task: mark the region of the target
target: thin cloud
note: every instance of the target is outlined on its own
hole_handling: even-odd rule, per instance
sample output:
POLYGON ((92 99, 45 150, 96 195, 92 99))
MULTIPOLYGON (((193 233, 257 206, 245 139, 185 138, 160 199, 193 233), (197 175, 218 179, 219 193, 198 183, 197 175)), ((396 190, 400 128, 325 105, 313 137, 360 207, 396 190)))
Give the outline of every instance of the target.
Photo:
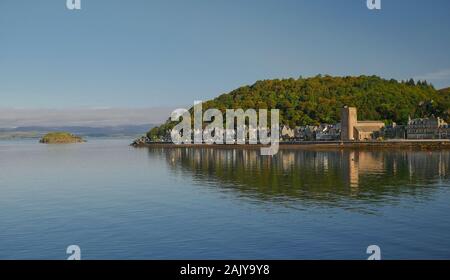
POLYGON ((82 108, 60 109, 45 109, 23 108, 0 108, 0 127, 5 128, 24 126, 86 126, 97 127, 104 126, 127 125, 132 124, 136 125, 143 124, 158 124, 166 121, 174 108, 164 107, 140 108, 116 108, 99 107, 95 108, 82 108))
POLYGON ((450 69, 444 69, 442 70, 418 76, 413 79, 417 80, 438 81, 450 80, 450 69))

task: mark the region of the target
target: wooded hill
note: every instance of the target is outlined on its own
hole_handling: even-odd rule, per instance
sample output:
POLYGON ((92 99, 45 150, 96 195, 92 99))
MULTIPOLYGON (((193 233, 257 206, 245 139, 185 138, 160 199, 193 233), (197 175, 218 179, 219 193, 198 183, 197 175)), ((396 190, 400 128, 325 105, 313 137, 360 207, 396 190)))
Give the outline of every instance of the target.
MULTIPOLYGON (((280 123, 294 127, 304 125, 317 125, 321 123, 327 123, 332 124, 340 121, 340 111, 343 106, 353 106, 358 108, 358 118, 366 120, 382 120, 388 123, 395 122, 401 124, 407 123, 409 115, 413 118, 435 115, 450 121, 450 88, 437 90, 430 84, 425 81, 415 81, 411 79, 407 81, 387 80, 377 76, 341 77, 319 76, 309 78, 264 80, 249 86, 244 86, 204 103, 202 109, 217 108, 223 112, 227 109, 249 108, 260 109, 280 109, 280 123)), ((164 124, 154 128, 147 134, 149 138, 154 139, 164 135, 177 123, 168 121, 164 124)))

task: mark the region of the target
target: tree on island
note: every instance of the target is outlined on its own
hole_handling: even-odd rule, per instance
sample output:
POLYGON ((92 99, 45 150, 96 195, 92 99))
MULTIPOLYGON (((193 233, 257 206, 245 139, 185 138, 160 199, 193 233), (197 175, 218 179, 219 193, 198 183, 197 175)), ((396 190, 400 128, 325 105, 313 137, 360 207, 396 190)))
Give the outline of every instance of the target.
POLYGON ((79 143, 86 142, 80 137, 79 137, 67 132, 52 132, 47 134, 40 139, 40 143, 49 144, 62 144, 75 143, 79 143))

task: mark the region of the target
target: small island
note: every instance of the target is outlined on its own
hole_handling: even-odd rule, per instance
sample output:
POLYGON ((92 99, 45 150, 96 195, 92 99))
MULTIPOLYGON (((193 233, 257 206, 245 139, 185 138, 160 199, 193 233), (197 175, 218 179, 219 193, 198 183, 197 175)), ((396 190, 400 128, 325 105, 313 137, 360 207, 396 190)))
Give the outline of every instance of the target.
POLYGON ((86 142, 81 137, 73 135, 73 134, 66 132, 51 132, 42 137, 39 142, 45 144, 62 144, 79 143, 86 142))

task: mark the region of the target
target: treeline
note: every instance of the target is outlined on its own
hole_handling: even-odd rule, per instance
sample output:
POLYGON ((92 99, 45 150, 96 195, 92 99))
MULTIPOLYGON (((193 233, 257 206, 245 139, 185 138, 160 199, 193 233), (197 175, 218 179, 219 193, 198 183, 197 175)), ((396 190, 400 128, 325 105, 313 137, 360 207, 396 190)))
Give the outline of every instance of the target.
MULTIPOLYGON (((203 109, 216 108, 223 112, 227 109, 234 109, 241 108, 245 110, 250 108, 259 109, 280 109, 280 122, 291 127, 306 125, 317 125, 321 123, 327 123, 332 124, 340 121, 340 111, 343 106, 353 106, 358 108, 358 118, 366 120, 382 120, 388 123, 394 122, 401 123, 406 123, 409 116, 413 118, 435 115, 450 121, 450 89, 437 91, 432 85, 425 81, 416 81, 412 79, 404 81, 390 80, 383 79, 377 76, 341 77, 319 76, 309 78, 264 80, 249 86, 243 86, 227 94, 223 94, 218 97, 203 104, 203 109)), ((158 138, 166 134, 176 123, 168 121, 164 124, 154 128, 148 133, 149 138, 158 138)))

